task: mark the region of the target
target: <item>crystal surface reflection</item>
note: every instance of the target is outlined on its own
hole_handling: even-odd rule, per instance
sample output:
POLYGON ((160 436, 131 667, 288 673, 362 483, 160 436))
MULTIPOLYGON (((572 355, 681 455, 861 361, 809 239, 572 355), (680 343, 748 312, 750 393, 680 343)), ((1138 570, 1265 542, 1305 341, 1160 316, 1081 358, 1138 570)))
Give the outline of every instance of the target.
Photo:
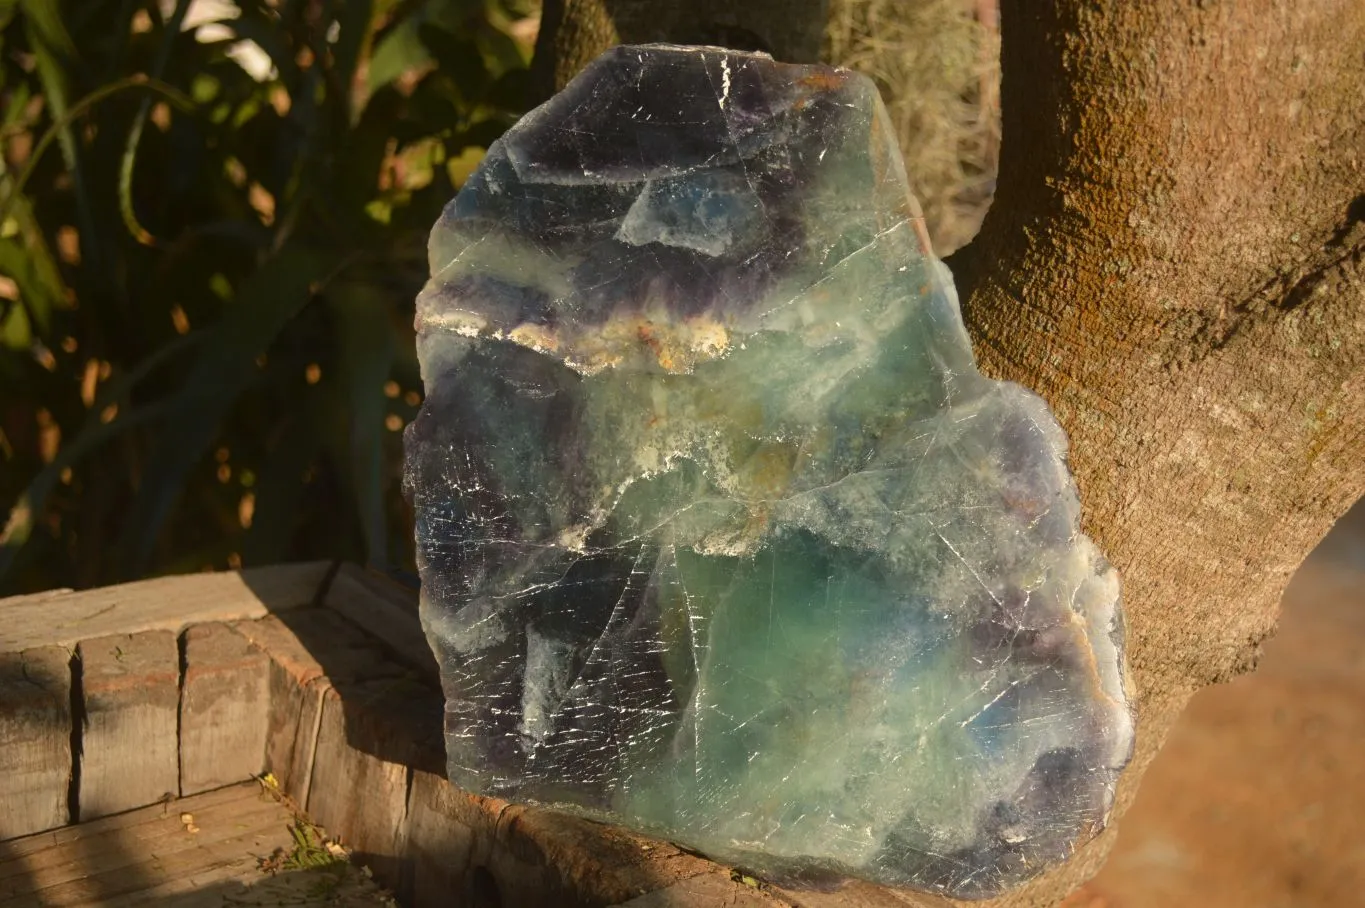
POLYGON ((932 257, 883 107, 871 82, 849 72, 716 49, 650 45, 614 49, 504 135, 441 217, 430 238, 431 279, 418 301, 419 351, 428 398, 407 435, 407 490, 415 505, 425 628, 443 672, 450 779, 470 791, 556 806, 653 833, 777 879, 848 876, 972 897, 991 895, 1059 862, 1104 825, 1133 736, 1125 679, 1118 577, 1079 528, 1079 506, 1060 427, 1037 395, 978 374, 948 271, 932 257))

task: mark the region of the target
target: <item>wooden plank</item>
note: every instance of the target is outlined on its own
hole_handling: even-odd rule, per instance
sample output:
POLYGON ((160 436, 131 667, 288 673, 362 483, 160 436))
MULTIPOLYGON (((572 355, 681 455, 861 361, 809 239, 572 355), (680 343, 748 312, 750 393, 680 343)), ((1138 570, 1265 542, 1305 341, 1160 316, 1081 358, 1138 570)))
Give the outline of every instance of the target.
MULTIPOLYGON (((98 835, 77 836, 65 845, 27 854, 23 860, 5 861, 5 876, 0 879, 0 899, 29 895, 75 884, 103 875, 140 878, 147 883, 164 874, 164 863, 178 852, 209 847, 234 838, 239 830, 252 830, 289 821, 289 816, 274 799, 260 796, 260 786, 253 782, 257 792, 245 791, 242 796, 208 809, 200 809, 184 799, 168 803, 166 811, 155 807, 132 812, 140 821, 128 825, 120 824, 98 835), (192 819, 187 823, 180 819, 187 814, 192 819)), ((237 857, 247 856, 251 850, 243 848, 237 857)))
MULTIPOLYGON (((805 887, 794 886, 787 888, 776 885, 764 885, 764 891, 775 898, 780 905, 798 904, 803 908, 963 908, 964 902, 951 900, 928 893, 907 889, 894 889, 859 880, 847 880, 826 885, 805 887)), ((1088 908, 1106 908, 1091 904, 1088 908)))
POLYGON ((289 829, 293 814, 253 782, 61 830, 61 836, 45 834, 0 845, 0 908, 57 908, 94 904, 104 908, 138 908, 147 904, 167 908, 219 908, 224 905, 297 906, 349 905, 353 908, 393 908, 393 903, 359 872, 342 864, 327 870, 266 875, 257 867, 261 858, 294 845, 289 829), (182 822, 182 814, 189 814, 190 823, 182 822))
POLYGON ((399 677, 413 673, 412 669, 396 661, 384 645, 338 614, 326 608, 307 608, 270 616, 261 620, 236 622, 232 627, 266 653, 301 687, 316 678, 327 678, 334 682, 360 678, 399 677))
POLYGON ((198 809, 214 808, 260 794, 261 786, 256 782, 228 787, 177 801, 170 801, 126 813, 98 819, 0 843, 0 879, 5 879, 12 875, 11 864, 21 869, 27 865, 28 856, 61 847, 82 839, 88 844, 83 847, 98 848, 97 840, 102 836, 144 835, 137 827, 159 822, 169 816, 178 816, 181 809, 178 804, 191 799, 198 809))
POLYGON ((325 697, 331 686, 327 678, 320 678, 311 682, 301 691, 297 724, 287 732, 292 739, 290 759, 281 782, 282 789, 298 804, 306 804, 310 793, 315 763, 316 745, 325 697))
POLYGON ((315 766, 307 803, 308 814, 354 849, 381 880, 390 881, 397 879, 402 858, 409 769, 400 763, 382 759, 364 741, 356 740, 357 729, 348 727, 347 707, 334 687, 325 692, 316 746, 315 766))
POLYGON ((532 894, 522 892, 519 867, 537 864, 545 868, 551 891, 558 893, 561 900, 613 904, 684 879, 718 870, 715 864, 664 841, 644 837, 619 828, 540 808, 505 806, 495 799, 475 799, 478 804, 496 819, 484 832, 490 857, 487 865, 503 890, 512 892, 515 897, 532 898, 532 894))
MULTIPOLYGON (((563 904, 585 904, 566 890, 557 868, 540 859, 535 849, 507 848, 498 831, 506 835, 525 810, 499 800, 480 798, 457 788, 438 775, 416 771, 410 787, 403 863, 399 879, 384 881, 395 889, 403 904, 418 908, 438 908, 450 904, 491 905, 515 905, 527 908, 549 908, 563 904)), ((585 903, 605 904, 607 900, 599 897, 585 903)))
MULTIPOLYGON (((306 804, 313 759, 312 749, 320 710, 321 690, 329 685, 321 666, 302 644, 292 630, 275 615, 260 620, 234 623, 233 628, 269 656, 269 705, 265 751, 265 770, 273 774, 281 789, 299 804, 306 804)), ((312 614, 324 610, 307 608, 295 611, 296 620, 307 621, 312 614)))
POLYGON ((336 667, 337 657, 332 655, 356 629, 327 609, 307 608, 291 613, 289 623, 274 615, 258 620, 235 623, 233 628, 270 657, 270 707, 268 719, 265 768, 274 776, 282 791, 300 805, 307 803, 314 762, 314 751, 324 694, 332 685, 319 658, 326 658, 336 667), (309 650, 309 645, 319 651, 318 657, 309 650), (306 628, 300 639, 299 627, 306 628))
MULTIPOLYGON (((280 684, 302 692, 312 686, 321 691, 321 713, 304 714, 301 697, 288 713, 297 717, 294 736, 269 746, 280 766, 290 752, 287 789, 298 790, 300 774, 309 773, 304 802, 310 815, 348 843, 383 882, 396 888, 404 903, 418 908, 449 904, 452 898, 476 905, 495 897, 505 904, 553 906, 568 903, 606 903, 623 900, 715 867, 673 847, 551 812, 528 810, 462 793, 444 780, 443 699, 425 672, 401 664, 387 653, 400 649, 391 643, 378 648, 373 638, 331 612, 336 603, 329 598, 326 609, 300 610, 238 625, 242 633, 271 655, 280 684), (297 759, 314 714, 318 724, 308 763, 297 759)), ((356 586, 350 613, 363 615, 365 590, 356 586)), ((413 621, 412 612, 394 603, 389 619, 413 621)))
POLYGON ((358 868, 346 865, 264 874, 252 863, 244 864, 239 861, 186 876, 133 893, 102 901, 99 908, 142 908, 153 905, 157 908, 305 908, 399 908, 398 904, 358 868))
POLYGON ((406 588, 379 574, 349 563, 339 568, 324 596, 324 603, 391 648, 402 661, 424 675, 434 683, 438 683, 438 665, 420 624, 417 591, 406 588))
MULTIPOLYGON (((727 872, 695 855, 600 824, 469 795, 444 781, 443 700, 434 682, 435 667, 408 594, 373 575, 347 569, 314 607, 269 609, 253 606, 231 627, 269 658, 262 673, 247 646, 217 627, 188 631, 182 713, 178 652, 166 633, 159 648, 158 671, 140 661, 132 646, 105 639, 85 641, 79 648, 90 677, 82 702, 89 710, 81 801, 101 782, 112 788, 96 764, 116 748, 98 744, 101 733, 127 751, 112 717, 160 698, 162 732, 138 734, 136 758, 123 760, 146 790, 137 797, 154 801, 175 785, 145 785, 147 777, 175 778, 181 768, 168 715, 181 717, 186 741, 198 735, 195 716, 214 714, 215 707, 199 707, 193 692, 232 677, 266 677, 243 698, 267 696, 268 705, 205 723, 207 728, 233 730, 249 741, 256 732, 234 728, 239 721, 259 720, 266 767, 277 775, 283 789, 353 847, 380 879, 401 887, 411 908, 459 903, 537 906, 622 903, 660 889, 662 904, 697 904, 695 896, 745 897, 750 891, 726 886, 727 872), (170 728, 169 761, 148 753, 148 740, 166 739, 170 728), (171 763, 176 774, 148 770, 151 764, 171 763), (700 877, 704 894, 678 883, 700 877)), ((175 827, 157 828, 157 822, 178 822, 179 803, 172 803, 0 845, 0 893, 9 880, 29 877, 6 860, 39 861, 55 883, 16 897, 29 903, 0 900, 0 908, 86 903, 95 897, 107 908, 155 903, 199 908, 223 903, 223 884, 243 885, 237 874, 256 844, 223 831, 198 840, 196 855, 179 846, 175 827), (45 846, 78 845, 97 857, 74 878, 80 862, 32 857, 40 838, 45 846), (119 833, 120 846, 83 833, 137 815, 146 818, 119 833)), ((186 786, 196 785, 190 765, 212 748, 201 743, 202 755, 185 757, 186 786)), ((234 831, 250 828, 254 814, 244 812, 234 831)), ((67 593, 46 597, 48 607, 67 601, 67 593)), ((195 797, 219 798, 226 789, 195 797)), ((180 591, 193 598, 193 584, 180 591)))
POLYGON ((177 728, 179 695, 179 653, 175 635, 168 631, 153 631, 103 637, 79 643, 78 654, 83 710, 83 726, 79 764, 78 816, 86 820, 147 805, 175 795, 179 787, 177 728))
POLYGON ((16 652, 42 645, 74 646, 82 640, 119 633, 128 634, 151 630, 165 630, 177 633, 194 623, 250 619, 311 603, 324 583, 332 566, 325 561, 222 572, 167 577, 78 592, 43 593, 0 600, 0 612, 6 616, 0 627, 0 652, 16 652))
POLYGON ((405 847, 406 862, 399 878, 386 881, 406 904, 420 908, 451 902, 455 904, 477 904, 475 888, 480 882, 487 889, 487 881, 473 879, 483 856, 475 850, 479 842, 474 829, 484 815, 473 803, 475 797, 452 786, 440 775, 415 771, 409 790, 405 847))
POLYGON ((61 587, 30 594, 24 594, 0 599, 0 603, 8 607, 20 605, 34 605, 52 601, 75 591, 70 587, 61 587))
POLYGON ((60 647, 39 647, 16 653, 0 653, 0 776, 0 840, 22 836, 63 825, 68 821, 68 796, 72 766, 71 743, 72 728, 70 654, 60 647))
POLYGON ((365 855, 381 878, 393 875, 401 859, 402 821, 406 808, 408 774, 413 767, 440 772, 444 762, 441 728, 443 701, 435 685, 421 681, 421 672, 397 660, 391 650, 329 608, 301 610, 235 626, 272 658, 277 713, 267 749, 271 771, 276 773, 285 791, 308 808, 310 815, 365 855))
MULTIPOLYGON (((416 776, 438 779, 445 769, 440 727, 443 706, 439 693, 411 677, 345 680, 325 691, 308 802, 308 813, 347 842, 382 883, 396 890, 405 905, 448 905, 452 889, 441 889, 441 881, 450 879, 449 868, 425 875, 424 888, 435 900, 424 904, 412 898, 417 870, 408 841, 410 790, 416 776), (355 790, 367 792, 363 800, 354 797, 355 790)), ((427 870, 432 870, 438 862, 459 862, 462 852, 433 850, 444 846, 455 847, 447 833, 459 838, 460 825, 454 819, 427 811, 424 830, 428 853, 427 870)), ((441 779, 446 789, 455 790, 441 779)), ((476 899, 468 904, 485 904, 476 899)))
MULTIPOLYGON (((346 688, 368 681, 382 679, 398 680, 414 672, 394 659, 385 647, 338 614, 326 608, 309 608, 235 624, 236 630, 271 657, 271 707, 266 768, 276 776, 283 790, 302 805, 308 803, 315 762, 315 745, 321 720, 323 697, 336 685, 346 688)), ((389 741, 381 742, 385 749, 399 746, 411 736, 408 730, 391 725, 389 741)))
POLYGON ((225 624, 211 623, 189 627, 183 636, 184 672, 181 683, 179 731, 180 795, 187 796, 248 779, 262 773, 270 718, 270 661, 266 654, 225 624))

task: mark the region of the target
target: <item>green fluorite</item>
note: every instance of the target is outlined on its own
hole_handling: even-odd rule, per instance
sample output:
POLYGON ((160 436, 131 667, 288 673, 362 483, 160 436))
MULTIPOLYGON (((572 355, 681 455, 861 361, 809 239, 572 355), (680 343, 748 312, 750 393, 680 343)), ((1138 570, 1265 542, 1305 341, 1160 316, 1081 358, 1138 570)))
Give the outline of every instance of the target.
POLYGON ((785 880, 840 874, 970 896, 990 895, 1061 860, 1104 825, 1131 744, 1117 576, 1078 528, 1079 507, 1060 428, 1038 396, 978 374, 947 270, 933 259, 883 109, 872 83, 851 73, 710 48, 618 47, 501 138, 432 231, 431 280, 418 302, 419 351, 429 396, 407 437, 409 491, 416 506, 425 627, 443 670, 450 779, 475 792, 550 804, 669 837, 718 858, 785 880))

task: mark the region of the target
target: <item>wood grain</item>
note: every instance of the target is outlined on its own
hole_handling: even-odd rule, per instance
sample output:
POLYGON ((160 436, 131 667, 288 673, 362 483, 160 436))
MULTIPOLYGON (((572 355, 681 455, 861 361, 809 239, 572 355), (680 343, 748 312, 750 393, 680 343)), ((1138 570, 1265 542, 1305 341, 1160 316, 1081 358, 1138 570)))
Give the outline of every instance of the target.
POLYGON ((438 678, 438 667, 420 623, 417 591, 404 587, 381 575, 352 564, 342 564, 326 591, 324 603, 391 648, 402 661, 436 683, 438 678))
POLYGON ((329 608, 309 608, 233 625, 271 658, 271 712, 266 767, 275 774, 285 792, 301 804, 308 804, 314 778, 331 771, 330 765, 315 755, 324 699, 335 688, 341 691, 341 701, 350 705, 370 701, 390 690, 397 692, 380 708, 392 718, 383 733, 361 732, 371 750, 391 762, 413 759, 412 743, 425 727, 425 765, 437 767, 444 761, 439 739, 440 699, 436 687, 416 681, 419 671, 398 661, 387 647, 329 608))
POLYGON ((180 795, 185 796, 232 784, 262 773, 270 718, 269 658, 244 637, 224 624, 211 623, 190 627, 184 634, 185 668, 181 686, 179 751, 180 759, 180 795))
POLYGON ((16 652, 42 645, 74 646, 81 641, 117 633, 128 634, 151 630, 165 630, 177 633, 194 623, 258 618, 311 603, 325 581, 331 566, 326 562, 311 562, 227 572, 165 577, 80 592, 58 591, 0 599, 0 612, 6 619, 0 626, 0 652, 16 652))
POLYGON ((77 648, 84 716, 79 765, 79 819, 86 820, 145 806, 175 795, 179 789, 178 741, 179 653, 176 638, 171 632, 162 630, 109 636, 81 642, 77 648))
POLYGON ((0 840, 29 834, 63 825, 68 821, 68 789, 72 766, 70 743, 72 728, 69 653, 60 647, 40 647, 17 653, 0 654, 0 769, 0 840))
POLYGON ((362 873, 343 865, 320 871, 297 871, 267 875, 259 869, 259 860, 294 844, 288 828, 294 818, 289 810, 251 782, 0 845, 0 908, 65 908, 78 905, 105 908, 219 908, 223 905, 376 908, 394 906, 362 873))
POLYGON ((404 852, 405 821, 409 769, 402 764, 382 759, 354 738, 356 731, 347 727, 347 707, 333 687, 323 697, 321 720, 317 736, 315 764, 307 805, 308 814, 356 851, 382 880, 397 879, 404 852))

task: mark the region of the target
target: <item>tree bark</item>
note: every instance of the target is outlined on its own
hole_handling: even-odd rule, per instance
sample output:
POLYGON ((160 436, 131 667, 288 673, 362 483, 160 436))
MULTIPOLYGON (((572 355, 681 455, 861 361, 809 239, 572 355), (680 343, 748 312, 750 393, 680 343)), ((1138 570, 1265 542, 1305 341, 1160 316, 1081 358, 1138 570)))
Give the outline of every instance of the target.
MULTIPOLYGON (((997 194, 978 238, 952 260, 977 356, 987 374, 1020 382, 1046 397, 1067 432, 1083 505, 1083 525, 1122 575, 1140 728, 1136 756, 1121 785, 1116 815, 1130 804, 1141 776, 1193 691, 1253 667, 1260 642, 1273 630, 1281 593, 1295 568, 1365 489, 1365 124, 1358 114, 1365 75, 1365 7, 1355 0, 1156 3, 1009 0, 1002 4, 1002 152, 997 194)), ((1113 831, 1058 874, 1078 881, 1097 870, 1113 831)))
MULTIPOLYGON (((1259 644, 1273 629, 1281 593, 1295 568, 1365 489, 1365 121, 1359 114, 1365 75, 1365 5, 1356 0, 1204 2, 1105 0, 1005 0, 1001 3, 1003 148, 996 198, 977 239, 950 260, 982 371, 1021 383, 1045 396, 1067 432, 1083 506, 1083 527, 1117 566, 1123 579, 1139 725, 1137 754, 1120 787, 1116 816, 1132 801, 1139 779, 1193 691, 1253 667, 1259 644)), ((1015 906, 1054 904, 1097 870, 1112 841, 1113 827, 1065 866, 993 904, 1015 906)), ((813 8, 755 3, 745 27, 760 35, 823 27, 813 8)), ((544 48, 562 80, 603 47, 561 27, 544 48)), ((625 0, 635 21, 666 21, 673 0, 625 0)), ((566 11, 588 5, 611 14, 608 0, 564 0, 566 11)))

